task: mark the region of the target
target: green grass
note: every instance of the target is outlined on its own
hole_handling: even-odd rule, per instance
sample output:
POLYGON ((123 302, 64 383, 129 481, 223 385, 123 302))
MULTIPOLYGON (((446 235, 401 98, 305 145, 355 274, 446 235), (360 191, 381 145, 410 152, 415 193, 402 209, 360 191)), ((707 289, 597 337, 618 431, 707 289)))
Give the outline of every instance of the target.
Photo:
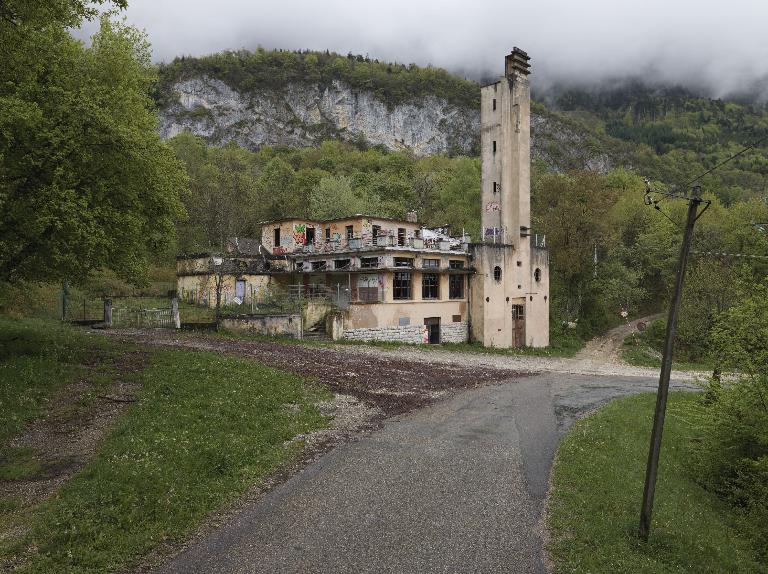
POLYGON ((756 550, 764 541, 752 540, 739 529, 739 517, 732 508, 696 484, 688 472, 686 463, 687 447, 692 438, 692 430, 685 422, 684 407, 697 398, 693 395, 673 392, 670 396, 669 411, 666 422, 651 534, 646 544, 636 536, 655 395, 646 394, 614 401, 591 416, 576 423, 560 445, 553 474, 553 487, 548 504, 548 523, 552 537, 548 547, 558 573, 611 573, 656 574, 679 573, 768 573, 768 566, 757 561, 756 550))
POLYGON ((117 347, 113 342, 53 321, 35 319, 27 320, 0 318, 0 480, 16 480, 36 474, 42 469, 32 449, 11 447, 9 441, 21 431, 26 423, 40 416, 52 398, 67 385, 78 380, 88 379, 88 391, 67 409, 56 414, 62 418, 73 419, 93 400, 99 389, 111 382, 109 365, 103 362, 115 354, 117 347))
MULTIPOLYGON (((624 341, 621 353, 624 361, 631 365, 643 367, 660 368, 661 364, 661 359, 658 352, 649 345, 641 335, 630 335, 624 341)), ((682 371, 712 371, 712 365, 705 363, 680 361, 674 360, 672 369, 682 371)))
MULTIPOLYGON (((141 372, 125 374, 142 384, 138 396, 106 440, 95 459, 59 491, 55 497, 35 507, 25 507, 10 497, 0 498, 0 570, 4 561, 20 560, 22 566, 15 571, 27 573, 124 571, 159 544, 184 539, 207 515, 230 502, 297 453, 302 445, 288 440, 328 424, 313 405, 329 393, 305 385, 299 378, 246 359, 186 350, 151 350, 148 363, 141 372)), ((43 334, 40 323, 1 321, 0 332, 6 339, 10 324, 22 336, 15 341, 22 358, 4 350, 2 365, 23 359, 29 361, 27 383, 50 394, 64 383, 49 380, 50 371, 34 365, 37 360, 50 368, 49 361, 30 352, 43 334)), ((4 414, 15 413, 15 420, 30 420, 44 411, 44 400, 31 408, 24 397, 24 384, 2 390, 11 400, 4 404, 4 414)), ((82 357, 78 350, 85 332, 63 328, 77 343, 71 357, 82 357)), ((21 430, 19 424, 7 425, 6 439, 21 430)), ((85 350, 101 344, 102 338, 91 335, 85 350)))
POLYGON ((412 348, 430 351, 445 351, 512 356, 537 356, 572 357, 584 346, 584 342, 574 336, 556 336, 552 335, 550 346, 543 348, 524 347, 520 348, 508 348, 486 347, 477 342, 455 343, 445 343, 434 345, 405 343, 382 341, 362 341, 347 339, 340 340, 329 343, 322 343, 326 346, 351 345, 370 346, 385 349, 412 348))

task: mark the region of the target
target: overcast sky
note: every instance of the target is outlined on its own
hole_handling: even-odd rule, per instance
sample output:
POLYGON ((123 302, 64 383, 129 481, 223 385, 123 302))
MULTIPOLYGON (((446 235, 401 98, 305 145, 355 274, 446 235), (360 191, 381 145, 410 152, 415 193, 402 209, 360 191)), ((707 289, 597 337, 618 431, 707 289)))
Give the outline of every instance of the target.
POLYGON ((223 50, 255 47, 326 50, 367 54, 372 58, 424 65, 430 63, 474 78, 503 72, 503 56, 516 45, 530 53, 535 82, 541 88, 551 81, 582 79, 592 82, 618 76, 640 75, 648 79, 708 87, 717 95, 745 89, 749 84, 768 75, 768 0, 528 0, 306 0, 128 0, 127 22, 147 31, 157 61, 167 61, 178 55, 202 55, 223 50))

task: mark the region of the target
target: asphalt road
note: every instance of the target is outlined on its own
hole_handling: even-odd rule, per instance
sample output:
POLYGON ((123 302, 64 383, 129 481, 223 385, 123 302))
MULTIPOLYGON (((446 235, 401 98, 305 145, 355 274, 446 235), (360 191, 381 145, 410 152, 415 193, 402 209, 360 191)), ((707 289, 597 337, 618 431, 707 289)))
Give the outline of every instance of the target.
POLYGON ((157 571, 161 573, 438 573, 546 573, 542 550, 541 519, 551 465, 560 437, 577 417, 615 397, 656 389, 657 379, 649 378, 547 373, 469 390, 427 408, 389 419, 381 430, 337 448, 241 512, 237 517, 192 546, 157 571))

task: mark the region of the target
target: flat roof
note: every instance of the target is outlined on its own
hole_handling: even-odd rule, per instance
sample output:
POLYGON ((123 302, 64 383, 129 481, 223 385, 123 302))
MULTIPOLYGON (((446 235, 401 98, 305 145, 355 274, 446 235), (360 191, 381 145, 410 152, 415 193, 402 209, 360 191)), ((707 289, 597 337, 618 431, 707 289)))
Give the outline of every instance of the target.
POLYGON ((410 222, 406 220, 366 214, 357 214, 349 216, 323 220, 300 217, 287 217, 258 222, 259 225, 264 225, 298 220, 303 221, 320 224, 361 218, 381 220, 407 224, 420 226, 419 222, 410 222))

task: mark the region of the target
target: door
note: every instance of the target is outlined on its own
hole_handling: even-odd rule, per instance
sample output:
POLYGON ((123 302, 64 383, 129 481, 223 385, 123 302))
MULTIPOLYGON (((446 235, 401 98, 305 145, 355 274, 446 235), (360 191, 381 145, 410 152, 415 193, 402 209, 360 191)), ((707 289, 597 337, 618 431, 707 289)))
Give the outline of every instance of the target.
POLYGON ((306 244, 309 245, 313 245, 315 241, 315 228, 313 227, 307 227, 306 232, 306 244))
POLYGON ((525 346, 525 305, 512 305, 512 343, 513 347, 521 347, 525 346))
POLYGON ((245 301, 246 283, 244 280, 236 280, 235 289, 235 295, 239 300, 241 302, 245 301))
POLYGON ((424 323, 427 328, 428 342, 430 344, 440 344, 440 317, 433 317, 431 318, 425 318, 424 323))

